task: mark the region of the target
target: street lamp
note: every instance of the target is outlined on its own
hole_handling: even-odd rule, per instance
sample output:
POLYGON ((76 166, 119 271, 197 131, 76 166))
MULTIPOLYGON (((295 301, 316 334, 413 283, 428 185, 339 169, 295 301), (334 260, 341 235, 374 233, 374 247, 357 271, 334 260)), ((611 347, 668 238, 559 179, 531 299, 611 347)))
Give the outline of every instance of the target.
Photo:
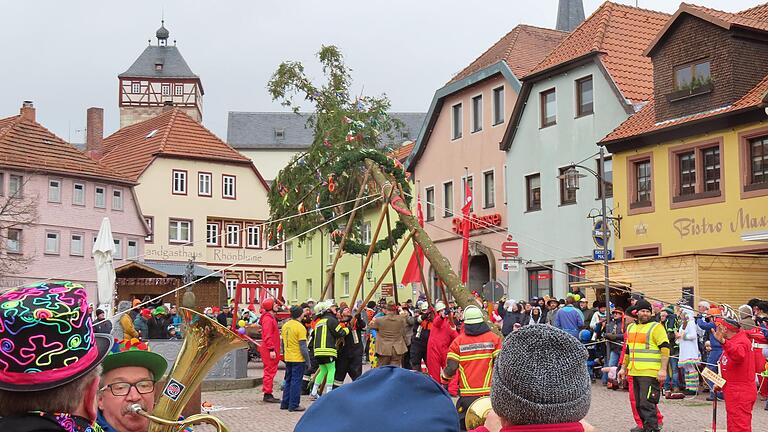
MULTIPOLYGON (((558 178, 564 180, 566 190, 569 192, 574 192, 579 189, 579 179, 587 176, 580 173, 577 168, 583 169, 596 177, 600 185, 601 205, 602 230, 603 246, 602 244, 603 254, 604 281, 606 312, 606 321, 611 315, 609 272, 608 261, 609 255, 608 244, 609 220, 615 220, 620 221, 620 217, 612 217, 607 215, 607 208, 606 195, 608 182, 604 178, 605 168, 604 147, 600 146, 599 153, 599 173, 587 167, 577 164, 573 164, 566 169, 558 178)), ((606 355, 610 354, 610 342, 606 340, 606 355)))

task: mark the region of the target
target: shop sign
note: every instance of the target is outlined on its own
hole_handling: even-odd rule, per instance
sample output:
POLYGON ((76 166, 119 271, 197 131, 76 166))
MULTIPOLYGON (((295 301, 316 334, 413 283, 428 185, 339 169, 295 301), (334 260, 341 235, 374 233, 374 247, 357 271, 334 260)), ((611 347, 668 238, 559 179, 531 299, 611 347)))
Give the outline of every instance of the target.
POLYGON ((519 246, 517 242, 512 241, 513 238, 512 235, 508 235, 506 241, 502 242, 501 247, 501 253, 502 257, 507 258, 511 258, 519 256, 519 246))
POLYGON ((382 283, 381 286, 381 295, 384 297, 393 297, 394 295, 394 288, 392 284, 390 283, 382 283))
POLYGON ((732 233, 736 233, 745 230, 751 230, 764 228, 768 228, 768 215, 752 215, 744 210, 743 208, 739 208, 734 218, 729 221, 722 221, 710 219, 703 217, 701 219, 693 218, 678 218, 672 223, 673 227, 679 234, 681 239, 691 236, 701 236, 720 233, 728 229, 732 233))
MULTIPOLYGON (((501 215, 497 213, 492 215, 478 216, 475 214, 471 214, 470 219, 470 231, 480 230, 492 227, 497 227, 501 226, 501 215)), ((452 229, 455 233, 460 234, 462 233, 462 217, 454 217, 452 221, 452 229)))
POLYGON ((547 280, 552 279, 552 274, 550 273, 540 273, 536 274, 531 274, 529 277, 530 280, 547 280))
MULTIPOLYGON (((594 249, 593 252, 593 260, 596 261, 603 261, 605 260, 604 255, 605 257, 604 250, 602 249, 594 249)), ((612 250, 608 250, 608 260, 612 260, 613 258, 613 252, 612 250)))
POLYGON ((602 219, 596 219, 593 226, 592 236, 595 244, 599 247, 602 248, 606 242, 610 240, 611 233, 609 227, 607 227, 602 219))
POLYGON ((501 262, 501 270, 505 272, 518 272, 520 267, 520 263, 519 260, 513 259, 511 260, 506 260, 501 262))

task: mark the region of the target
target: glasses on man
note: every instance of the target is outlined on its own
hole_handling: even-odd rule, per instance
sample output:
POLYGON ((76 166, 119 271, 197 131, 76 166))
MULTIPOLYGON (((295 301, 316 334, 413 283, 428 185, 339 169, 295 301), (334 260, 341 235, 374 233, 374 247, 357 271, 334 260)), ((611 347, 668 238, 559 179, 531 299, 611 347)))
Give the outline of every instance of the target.
POLYGON ((103 391, 108 388, 114 396, 125 396, 129 394, 131 388, 134 386, 139 394, 146 394, 151 393, 154 389, 155 382, 151 380, 143 380, 135 383, 119 382, 106 385, 99 390, 103 391))

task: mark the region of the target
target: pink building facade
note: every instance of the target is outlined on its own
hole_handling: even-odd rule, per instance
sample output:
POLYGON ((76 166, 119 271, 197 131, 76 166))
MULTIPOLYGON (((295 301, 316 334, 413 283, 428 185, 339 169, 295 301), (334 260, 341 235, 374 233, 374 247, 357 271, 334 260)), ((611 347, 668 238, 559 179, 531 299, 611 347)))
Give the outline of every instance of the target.
POLYGON ((149 233, 134 195, 133 183, 106 166, 92 160, 88 156, 51 133, 35 121, 34 109, 29 102, 21 111, 20 115, 0 120, 0 198, 0 206, 12 200, 32 210, 16 218, 26 222, 17 224, 2 222, 0 259, 7 263, 14 257, 22 257, 4 274, 0 274, 0 289, 48 279, 70 280, 84 284, 92 303, 96 301, 96 273, 91 251, 104 217, 110 218, 117 253, 114 258, 116 267, 129 258, 139 259, 143 256, 145 238, 149 233))
MULTIPOLYGON (((461 209, 466 201, 465 187, 468 183, 474 197, 471 212, 476 223, 472 226, 469 253, 469 274, 468 287, 479 292, 486 298, 498 298, 506 291, 500 261, 501 244, 507 239, 506 203, 507 199, 505 153, 499 147, 521 86, 518 78, 528 72, 568 34, 559 31, 521 25, 514 29, 444 86, 436 92, 415 147, 405 165, 412 174, 418 191, 422 198, 425 221, 425 229, 458 275, 461 268, 462 240, 460 228, 461 209)), ((426 267, 429 289, 435 297, 440 297, 439 282, 428 261, 426 267)))

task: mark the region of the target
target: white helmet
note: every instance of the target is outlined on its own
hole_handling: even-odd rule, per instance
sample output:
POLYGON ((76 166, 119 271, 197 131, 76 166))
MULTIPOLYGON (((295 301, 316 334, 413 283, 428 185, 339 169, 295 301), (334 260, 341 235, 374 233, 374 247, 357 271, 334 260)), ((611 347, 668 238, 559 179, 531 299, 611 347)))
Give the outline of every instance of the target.
POLYGON ((439 301, 435 303, 435 307, 434 308, 436 312, 439 312, 445 309, 446 307, 446 305, 441 301, 439 301))

